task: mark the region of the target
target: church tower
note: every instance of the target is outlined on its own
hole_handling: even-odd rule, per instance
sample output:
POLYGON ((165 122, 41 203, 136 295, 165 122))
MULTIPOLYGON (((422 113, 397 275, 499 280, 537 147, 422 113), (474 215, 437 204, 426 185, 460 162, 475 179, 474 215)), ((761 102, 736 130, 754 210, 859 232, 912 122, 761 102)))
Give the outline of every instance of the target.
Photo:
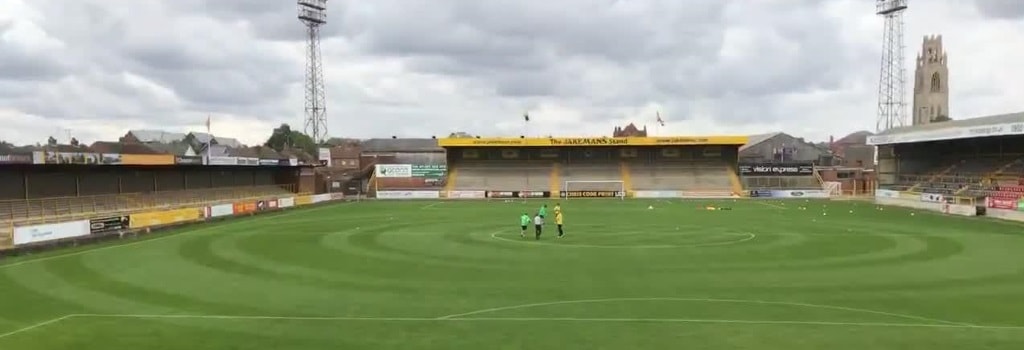
POLYGON ((948 60, 947 55, 943 48, 941 35, 937 36, 926 36, 923 41, 922 50, 917 57, 915 72, 913 106, 912 112, 913 118, 913 125, 920 125, 949 120, 949 83, 948 60))

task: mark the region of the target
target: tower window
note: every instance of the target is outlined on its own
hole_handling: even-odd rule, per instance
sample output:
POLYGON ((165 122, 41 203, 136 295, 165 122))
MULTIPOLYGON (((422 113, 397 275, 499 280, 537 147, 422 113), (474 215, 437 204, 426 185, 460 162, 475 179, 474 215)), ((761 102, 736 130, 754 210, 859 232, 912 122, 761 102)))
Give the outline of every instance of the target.
POLYGON ((931 81, 931 92, 936 93, 941 92, 941 80, 940 75, 938 72, 934 72, 932 76, 931 81))

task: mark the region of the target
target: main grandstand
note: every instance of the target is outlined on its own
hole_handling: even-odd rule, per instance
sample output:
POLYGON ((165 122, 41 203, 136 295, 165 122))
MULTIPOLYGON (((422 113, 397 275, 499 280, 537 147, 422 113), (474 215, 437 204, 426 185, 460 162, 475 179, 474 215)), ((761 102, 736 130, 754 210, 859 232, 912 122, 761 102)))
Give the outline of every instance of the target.
POLYGON ((746 137, 727 136, 707 137, 675 137, 565 138, 457 138, 439 140, 439 145, 447 150, 449 174, 445 189, 449 191, 520 191, 543 192, 568 196, 597 196, 612 197, 638 191, 670 190, 713 196, 727 196, 740 193, 743 189, 736 170, 737 148, 746 143, 746 137))
POLYGON ((1024 118, 1024 113, 1009 114, 896 128, 868 138, 869 144, 878 146, 878 180, 881 188, 913 194, 921 194, 931 201, 942 201, 972 203, 983 197, 1005 198, 1016 201, 1024 192, 1024 118))
MULTIPOLYGON (((360 171, 369 179, 364 184, 363 193, 378 197, 379 191, 412 191, 435 190, 440 198, 453 193, 464 195, 473 191, 501 193, 522 192, 538 196, 581 195, 578 191, 586 191, 588 196, 646 196, 656 192, 665 197, 715 197, 741 195, 757 191, 763 196, 770 190, 823 190, 822 180, 811 162, 736 162, 737 146, 747 142, 745 137, 682 137, 657 138, 641 137, 553 138, 481 138, 465 137, 442 139, 375 139, 362 142, 358 165, 349 168, 372 169, 360 171)), ((346 164, 346 160, 337 158, 342 151, 337 147, 332 150, 334 164, 346 164)))

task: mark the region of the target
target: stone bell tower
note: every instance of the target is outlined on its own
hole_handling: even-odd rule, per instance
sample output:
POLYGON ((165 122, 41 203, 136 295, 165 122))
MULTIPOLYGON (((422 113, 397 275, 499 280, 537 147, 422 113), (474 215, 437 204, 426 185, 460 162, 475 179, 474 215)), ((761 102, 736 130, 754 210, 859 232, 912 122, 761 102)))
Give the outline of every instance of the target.
POLYGON ((920 125, 949 120, 949 76, 947 55, 943 48, 942 37, 938 36, 926 36, 923 41, 922 49, 916 59, 912 115, 913 119, 912 125, 920 125))

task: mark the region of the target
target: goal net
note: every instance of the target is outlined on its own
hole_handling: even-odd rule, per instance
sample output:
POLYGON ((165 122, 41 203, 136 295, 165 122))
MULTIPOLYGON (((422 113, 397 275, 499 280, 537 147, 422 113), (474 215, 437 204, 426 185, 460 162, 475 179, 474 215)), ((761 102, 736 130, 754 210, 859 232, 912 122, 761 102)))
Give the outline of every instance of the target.
POLYGON ((578 181, 565 181, 561 192, 559 196, 564 199, 577 198, 615 198, 624 199, 626 195, 623 181, 619 180, 580 180, 578 181))

